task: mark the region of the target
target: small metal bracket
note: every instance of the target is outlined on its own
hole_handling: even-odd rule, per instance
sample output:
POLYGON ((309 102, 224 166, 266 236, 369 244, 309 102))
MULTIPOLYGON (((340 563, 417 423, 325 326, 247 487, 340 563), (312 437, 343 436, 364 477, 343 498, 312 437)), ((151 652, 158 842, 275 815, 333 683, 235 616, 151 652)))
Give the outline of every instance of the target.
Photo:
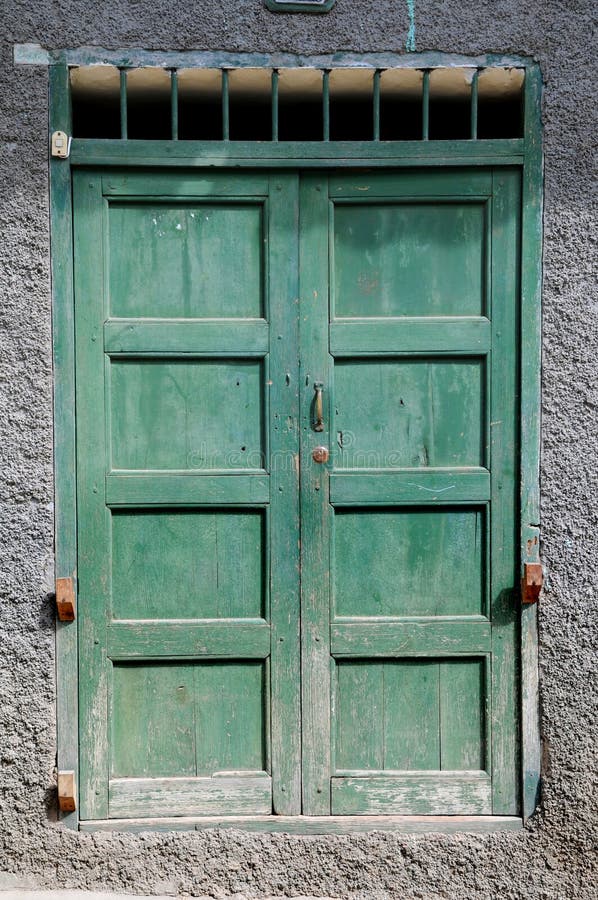
POLYGON ((522 603, 527 604, 536 603, 539 599, 543 584, 543 568, 541 563, 524 563, 524 572, 522 580, 522 603))
POLYGON ((266 6, 270 11, 277 12, 298 13, 326 13, 332 8, 336 0, 264 0, 266 6))
POLYGON ((76 799, 76 788, 75 773, 72 771, 63 771, 58 773, 58 800, 59 808, 62 813, 70 813, 75 811, 77 806, 76 799))
POLYGON ((51 138, 51 157, 64 159, 69 158, 72 138, 62 131, 53 131, 51 138))
POLYGON ((56 602, 58 619, 63 622, 70 622, 74 621, 76 612, 74 578, 56 578, 56 602))

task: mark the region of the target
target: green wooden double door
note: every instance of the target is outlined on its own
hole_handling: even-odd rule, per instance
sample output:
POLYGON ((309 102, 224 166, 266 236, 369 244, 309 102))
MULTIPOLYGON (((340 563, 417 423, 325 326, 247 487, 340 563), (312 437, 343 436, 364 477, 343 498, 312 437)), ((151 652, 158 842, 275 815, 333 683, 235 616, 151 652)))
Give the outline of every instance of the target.
POLYGON ((518 813, 518 683, 515 520, 517 488, 517 317, 519 253, 519 175, 515 169, 452 169, 332 174, 189 171, 77 171, 74 176, 76 382, 80 687, 80 811, 83 819, 248 815, 513 815, 518 813))

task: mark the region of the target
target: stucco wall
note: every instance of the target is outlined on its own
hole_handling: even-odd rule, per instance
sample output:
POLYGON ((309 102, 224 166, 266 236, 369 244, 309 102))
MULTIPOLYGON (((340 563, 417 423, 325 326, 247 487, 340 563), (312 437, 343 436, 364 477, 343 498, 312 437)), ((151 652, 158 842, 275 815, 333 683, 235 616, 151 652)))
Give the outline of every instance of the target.
POLYGON ((119 0, 4 0, 0 5, 1 202, 0 265, 2 290, 0 339, 2 466, 1 556, 0 833, 0 869, 40 886, 101 887, 152 893, 280 895, 306 894, 369 898, 502 897, 595 898, 598 866, 592 854, 592 830, 596 836, 595 677, 597 645, 594 613, 598 580, 595 489, 598 458, 597 300, 592 281, 591 145, 594 110, 591 76, 592 0, 491 0, 416 0, 417 48, 472 54, 496 51, 536 56, 546 79, 544 118, 546 154, 543 411, 543 555, 551 576, 540 610, 544 796, 541 810, 522 833, 451 837, 386 834, 319 838, 225 832, 124 835, 72 833, 55 824, 54 619, 51 598, 52 562, 51 379, 47 151, 47 71, 12 65, 12 43, 36 41, 50 47, 85 45, 309 52, 397 50, 404 48, 408 24, 406 0, 340 0, 330 16, 275 16, 265 11, 260 0, 119 0))

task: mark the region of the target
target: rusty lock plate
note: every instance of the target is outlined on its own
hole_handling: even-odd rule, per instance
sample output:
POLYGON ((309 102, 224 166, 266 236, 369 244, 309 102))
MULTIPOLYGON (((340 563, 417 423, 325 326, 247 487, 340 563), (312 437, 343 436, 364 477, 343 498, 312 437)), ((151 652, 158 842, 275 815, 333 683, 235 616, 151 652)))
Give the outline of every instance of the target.
POLYGON ((314 448, 312 452, 312 458, 315 462, 320 463, 326 463, 329 459, 329 451, 327 447, 323 446, 319 446, 314 448))

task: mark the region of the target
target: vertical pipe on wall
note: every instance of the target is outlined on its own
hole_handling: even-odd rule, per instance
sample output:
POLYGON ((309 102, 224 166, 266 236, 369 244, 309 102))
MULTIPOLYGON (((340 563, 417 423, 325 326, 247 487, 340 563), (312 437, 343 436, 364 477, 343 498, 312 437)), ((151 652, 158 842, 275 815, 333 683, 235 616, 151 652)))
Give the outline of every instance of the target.
POLYGON ((123 140, 128 138, 128 120, 127 97, 127 72, 126 68, 120 68, 120 136, 123 140))
POLYGON ((170 70, 171 86, 171 95, 170 99, 171 105, 171 136, 172 140, 178 140, 178 71, 176 68, 170 70))
POLYGON ((229 73, 227 69, 221 69, 221 76, 222 98, 222 136, 224 141, 230 140, 230 115, 229 92, 229 73))
POLYGON ((271 92, 272 131, 272 141, 278 141, 279 121, 278 123, 279 113, 279 71, 275 67, 272 71, 271 92))

